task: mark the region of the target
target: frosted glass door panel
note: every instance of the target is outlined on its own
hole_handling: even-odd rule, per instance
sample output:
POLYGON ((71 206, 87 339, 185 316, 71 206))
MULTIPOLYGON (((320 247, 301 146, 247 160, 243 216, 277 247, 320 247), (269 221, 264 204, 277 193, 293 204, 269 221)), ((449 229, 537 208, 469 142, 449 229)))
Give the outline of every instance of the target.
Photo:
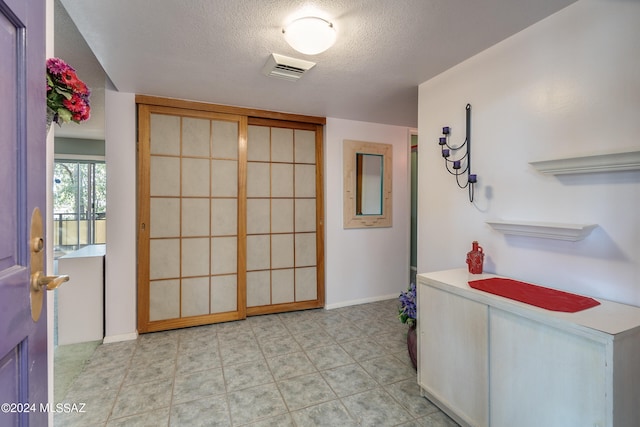
POLYGON ((141 196, 148 192, 148 209, 141 208, 142 215, 149 214, 140 235, 140 243, 148 252, 148 263, 140 266, 139 321, 139 330, 143 332, 243 318, 244 303, 238 304, 239 286, 238 262, 239 238, 238 216, 239 196, 238 185, 241 120, 236 116, 210 113, 178 112, 161 107, 140 106, 141 127, 148 123, 148 134, 141 130, 140 169, 149 168, 148 182, 141 176, 141 196))
POLYGON ((308 308, 322 305, 322 277, 318 277, 319 256, 317 233, 319 220, 317 210, 318 165, 316 161, 316 155, 318 140, 316 130, 297 129, 295 125, 282 126, 250 125, 248 130, 247 161, 247 311, 249 315, 308 308))

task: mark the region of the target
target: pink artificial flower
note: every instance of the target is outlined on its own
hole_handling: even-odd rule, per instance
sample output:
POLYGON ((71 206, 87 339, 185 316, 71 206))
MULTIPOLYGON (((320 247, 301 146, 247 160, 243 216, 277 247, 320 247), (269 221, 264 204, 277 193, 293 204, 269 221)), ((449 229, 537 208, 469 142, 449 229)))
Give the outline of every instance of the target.
POLYGON ((62 60, 58 58, 48 58, 46 64, 47 68, 50 73, 55 75, 59 75, 68 71, 68 70, 75 71, 72 67, 67 64, 62 60))
POLYGON ((72 88, 80 82, 74 70, 72 69, 68 69, 60 75, 60 78, 62 82, 71 88, 72 88))
POLYGON ((63 104, 67 109, 73 113, 78 113, 82 111, 86 106, 84 99, 77 94, 73 94, 71 98, 63 100, 63 104))
POLYGON ((83 95, 89 96, 90 94, 88 88, 85 83, 78 79, 74 82, 69 84, 74 92, 83 95))
POLYGON ((90 118, 90 106, 83 102, 79 112, 74 113, 72 116, 72 120, 79 122, 87 120, 90 118))

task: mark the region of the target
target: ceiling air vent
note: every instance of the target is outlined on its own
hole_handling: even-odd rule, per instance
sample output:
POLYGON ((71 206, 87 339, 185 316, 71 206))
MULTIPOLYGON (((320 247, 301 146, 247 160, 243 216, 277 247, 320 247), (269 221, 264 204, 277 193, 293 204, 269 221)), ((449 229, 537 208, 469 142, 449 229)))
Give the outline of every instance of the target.
POLYGON ((270 55, 265 65, 262 70, 262 73, 267 76, 280 78, 292 81, 296 81, 307 71, 317 64, 313 62, 307 61, 276 54, 275 53, 270 55))

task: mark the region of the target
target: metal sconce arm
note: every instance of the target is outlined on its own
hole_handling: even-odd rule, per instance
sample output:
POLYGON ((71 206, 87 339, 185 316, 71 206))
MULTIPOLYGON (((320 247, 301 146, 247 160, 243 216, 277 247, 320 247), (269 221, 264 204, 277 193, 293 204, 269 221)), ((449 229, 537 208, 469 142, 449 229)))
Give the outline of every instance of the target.
POLYGON ((449 144, 448 139, 452 129, 448 126, 443 127, 442 133, 444 136, 439 138, 439 144, 441 147, 441 154, 445 161, 445 167, 448 172, 456 177, 456 183, 461 189, 468 188, 469 194, 469 201, 473 203, 474 193, 474 185, 477 181, 477 175, 471 173, 471 150, 470 146, 471 138, 471 104, 466 104, 466 136, 464 142, 460 145, 455 147, 449 144), (450 157, 464 148, 466 148, 462 156, 454 160, 450 160, 450 157), (467 177, 466 182, 461 183, 460 176, 467 173, 467 177))

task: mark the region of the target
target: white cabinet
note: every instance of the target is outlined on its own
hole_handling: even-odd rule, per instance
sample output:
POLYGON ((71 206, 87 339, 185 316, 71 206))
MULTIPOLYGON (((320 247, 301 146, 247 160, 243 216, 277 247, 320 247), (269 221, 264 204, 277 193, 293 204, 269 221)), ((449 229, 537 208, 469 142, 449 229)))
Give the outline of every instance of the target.
POLYGON ((497 309, 492 309, 490 319, 490 346, 492 350, 490 369, 491 373, 491 405, 492 425, 501 426, 606 426, 606 421, 606 343, 581 336, 497 309))
POLYGON ((57 274, 69 275, 69 280, 57 289, 57 311, 58 345, 62 345, 101 340, 104 336, 104 259, 106 251, 106 245, 91 245, 70 253, 58 259, 57 274))
POLYGON ((450 293, 433 287, 422 286, 418 287, 419 327, 418 373, 423 391, 432 401, 449 408, 456 408, 456 417, 471 425, 482 427, 488 426, 488 316, 488 309, 486 305, 450 293))
POLYGON ((497 276, 489 274, 470 275, 465 268, 418 275, 418 382, 425 394, 462 425, 502 427, 573 427, 638 427, 640 421, 640 308, 602 300, 598 306, 576 313, 566 313, 550 311, 473 289, 468 286, 468 281, 497 276))

